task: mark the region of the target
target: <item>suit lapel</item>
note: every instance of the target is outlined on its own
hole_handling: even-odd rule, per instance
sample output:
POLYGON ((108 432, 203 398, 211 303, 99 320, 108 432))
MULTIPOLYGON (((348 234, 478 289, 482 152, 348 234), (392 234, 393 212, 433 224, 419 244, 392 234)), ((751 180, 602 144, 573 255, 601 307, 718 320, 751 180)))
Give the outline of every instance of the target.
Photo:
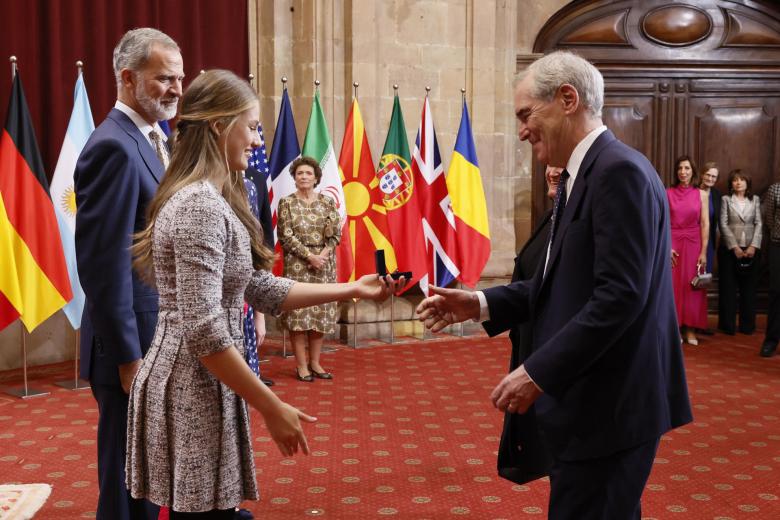
POLYGON ((533 231, 531 235, 516 256, 516 259, 523 255, 523 254, 529 246, 535 239, 545 228, 546 223, 550 220, 552 212, 549 209, 543 216, 541 221, 533 231))
POLYGON ((591 168, 596 158, 599 154, 608 144, 616 139, 612 131, 606 130, 594 141, 583 159, 572 189, 572 193, 567 197, 567 201, 561 219, 556 228, 555 233, 558 238, 554 243, 551 249, 546 272, 540 285, 540 289, 549 278, 553 269, 554 263, 561 250, 562 244, 565 239, 567 229, 577 211, 587 188, 587 179, 591 168))
POLYGON ((157 183, 159 183, 164 173, 164 168, 156 154, 149 143, 138 128, 128 116, 115 108, 110 111, 109 117, 114 120, 135 142, 139 152, 147 168, 157 183))

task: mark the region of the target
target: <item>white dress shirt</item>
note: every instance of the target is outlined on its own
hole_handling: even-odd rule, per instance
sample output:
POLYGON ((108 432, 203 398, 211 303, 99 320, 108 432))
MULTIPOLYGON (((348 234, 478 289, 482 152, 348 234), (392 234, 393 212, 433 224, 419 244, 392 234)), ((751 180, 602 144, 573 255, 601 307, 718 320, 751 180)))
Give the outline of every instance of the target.
MULTIPOLYGON (((588 151, 595 141, 603 132, 607 130, 607 126, 601 125, 590 132, 576 145, 567 163, 566 169, 569 174, 566 187, 567 198, 571 194, 583 160, 588 151)), ((490 319, 488 306, 483 291, 476 291, 477 296, 480 304, 480 315, 477 321, 482 322, 490 319)), ((549 259, 551 244, 548 243, 547 252, 544 268, 546 274, 547 264, 549 259)))
POLYGON ((149 133, 153 130, 158 133, 163 142, 167 142, 167 136, 156 121, 152 126, 140 115, 130 107, 117 99, 114 107, 129 117, 143 135, 152 148, 152 150, 156 150, 154 144, 149 137, 149 133))

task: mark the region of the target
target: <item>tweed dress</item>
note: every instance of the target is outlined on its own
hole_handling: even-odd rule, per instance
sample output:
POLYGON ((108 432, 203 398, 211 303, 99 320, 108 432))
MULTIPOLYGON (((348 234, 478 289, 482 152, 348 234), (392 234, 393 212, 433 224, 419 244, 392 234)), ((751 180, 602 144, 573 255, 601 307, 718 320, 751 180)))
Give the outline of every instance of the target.
POLYGON ((159 212, 152 238, 156 284, 159 292, 159 318, 153 342, 132 384, 128 412, 126 483, 133 497, 147 499, 156 504, 172 507, 175 511, 190 512, 232 508, 243 500, 258 498, 248 413, 245 402, 217 379, 200 362, 198 358, 234 347, 243 355, 242 315, 244 299, 262 312, 276 315, 293 282, 252 268, 249 235, 225 200, 209 182, 198 182, 176 192, 159 212))

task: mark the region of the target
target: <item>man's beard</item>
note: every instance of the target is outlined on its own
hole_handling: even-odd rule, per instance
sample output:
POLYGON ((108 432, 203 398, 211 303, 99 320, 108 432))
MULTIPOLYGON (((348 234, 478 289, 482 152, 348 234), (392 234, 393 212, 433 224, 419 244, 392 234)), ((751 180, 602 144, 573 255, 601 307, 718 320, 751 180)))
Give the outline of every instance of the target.
POLYGON ((162 98, 156 99, 149 96, 145 91, 142 81, 139 81, 136 88, 135 95, 137 101, 146 114, 153 117, 158 121, 164 121, 172 119, 176 115, 177 111, 178 99, 174 97, 172 103, 164 103, 162 98))

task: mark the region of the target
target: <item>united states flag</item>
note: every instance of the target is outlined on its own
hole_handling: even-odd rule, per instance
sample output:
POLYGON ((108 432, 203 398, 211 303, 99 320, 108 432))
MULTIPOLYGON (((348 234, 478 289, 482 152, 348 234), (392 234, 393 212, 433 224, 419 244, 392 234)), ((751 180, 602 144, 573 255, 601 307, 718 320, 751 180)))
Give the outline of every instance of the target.
MULTIPOLYGON (((274 208, 273 201, 274 195, 272 189, 272 182, 269 164, 267 158, 267 152, 262 125, 258 125, 258 130, 260 141, 260 145, 252 150, 249 160, 249 166, 261 173, 266 183, 270 203, 272 208, 274 208)), ((276 226, 276 213, 274 209, 272 216, 274 240, 274 244, 277 245, 276 226)))

